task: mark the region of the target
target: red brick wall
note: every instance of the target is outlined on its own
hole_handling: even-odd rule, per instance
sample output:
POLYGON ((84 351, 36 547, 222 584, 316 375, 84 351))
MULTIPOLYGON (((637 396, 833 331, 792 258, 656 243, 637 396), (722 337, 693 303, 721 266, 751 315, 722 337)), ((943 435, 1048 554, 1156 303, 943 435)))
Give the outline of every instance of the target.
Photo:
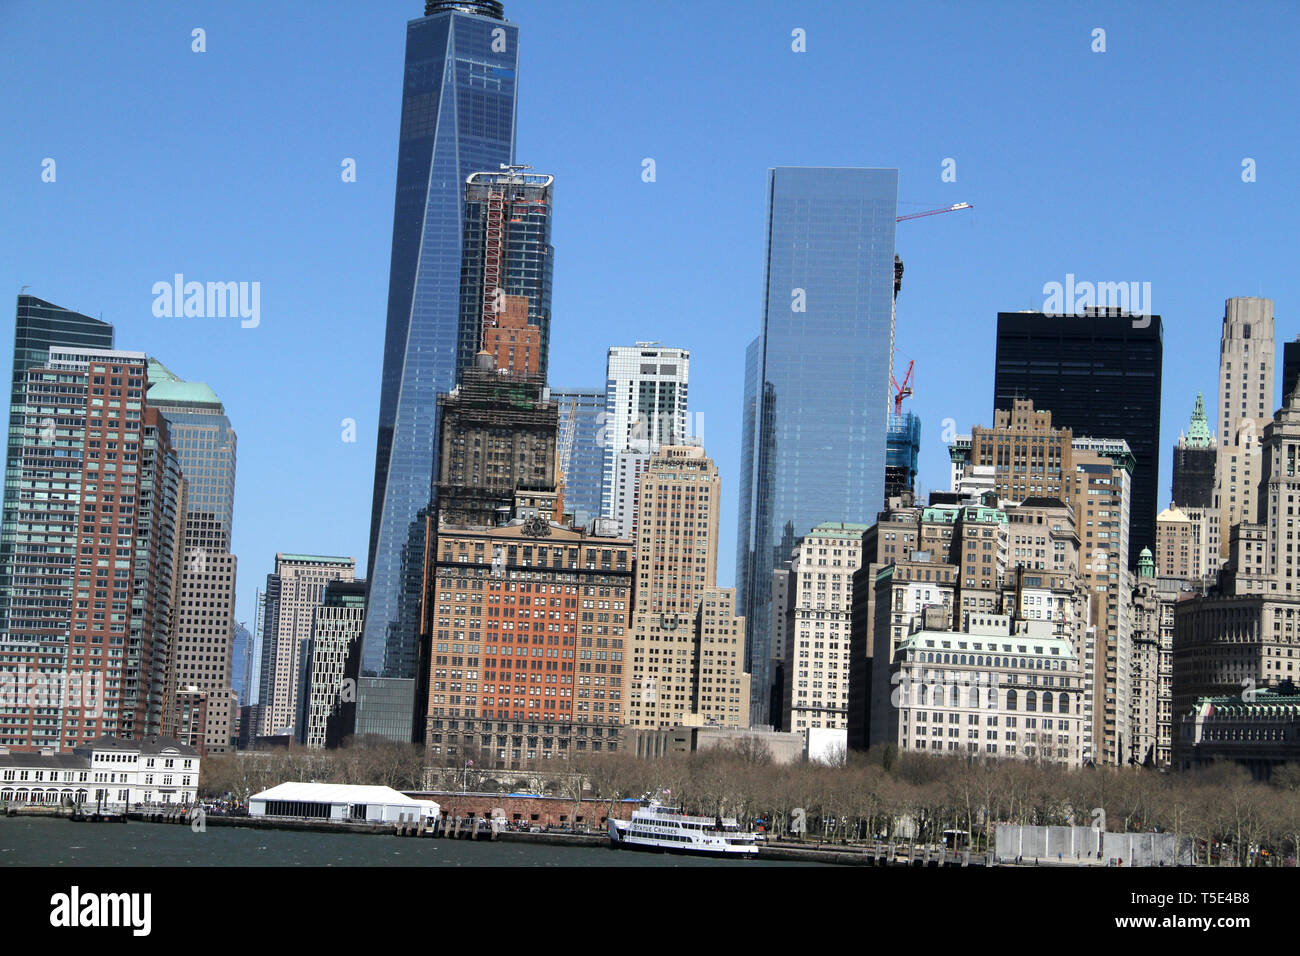
MULTIPOLYGON (((511 796, 496 794, 453 793, 436 791, 425 791, 409 794, 418 799, 428 799, 439 803, 444 816, 449 819, 459 817, 491 818, 494 809, 501 807, 508 822, 558 827, 573 826, 575 819, 579 825, 586 825, 594 829, 603 829, 612 806, 609 800, 584 799, 579 805, 572 798, 511 796)), ((618 819, 630 819, 637 802, 617 801, 613 803, 613 815, 618 819)))

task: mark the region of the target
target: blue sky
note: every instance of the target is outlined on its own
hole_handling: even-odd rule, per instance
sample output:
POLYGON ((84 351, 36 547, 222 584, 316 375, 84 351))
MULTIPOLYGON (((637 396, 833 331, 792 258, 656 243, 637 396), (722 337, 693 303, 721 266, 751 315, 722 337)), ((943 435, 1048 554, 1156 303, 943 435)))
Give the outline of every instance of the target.
MULTIPOLYGON (((1297 16, 1295 5, 948 3, 506 1, 507 15, 521 26, 518 160, 557 176, 552 384, 601 385, 606 346, 648 339, 693 350, 691 399, 725 483, 719 581, 732 583, 743 352, 761 318, 765 172, 772 164, 897 166, 903 213, 966 200, 976 209, 899 225, 898 250, 907 268, 899 305, 898 359, 917 361, 911 407, 923 420, 922 485, 946 487, 945 417, 962 429, 991 420, 995 313, 1043 305, 1043 283, 1062 280, 1148 281, 1165 326, 1162 498, 1168 495, 1171 447, 1201 388, 1212 406, 1224 298, 1260 294, 1276 300, 1279 343, 1300 333, 1294 246, 1300 154, 1295 116, 1297 16), (957 182, 940 182, 941 163, 955 158, 957 182), (657 182, 641 181, 643 158, 656 160, 657 182), (1256 160, 1257 182, 1241 181, 1245 157, 1256 160), (806 31, 806 53, 791 51, 793 29, 806 31), (1106 30, 1106 52, 1091 52, 1096 27, 1106 30)), ((29 292, 115 323, 120 347, 147 350, 184 377, 211 383, 240 436, 234 548, 239 557, 238 618, 252 622, 255 595, 278 550, 353 555, 364 565, 372 484, 406 20, 422 14, 422 0, 73 3, 0 0, 0 113, 4 222, 0 235, 0 290, 29 292), (261 282, 261 325, 242 329, 238 319, 154 318, 152 285, 179 272, 193 279, 261 282), (357 160, 357 182, 341 182, 343 159, 357 160), (206 30, 206 53, 191 52, 192 29, 206 30), (356 442, 342 441, 342 419, 356 419, 356 442), (43 159, 55 159, 56 181, 41 182, 43 159)))

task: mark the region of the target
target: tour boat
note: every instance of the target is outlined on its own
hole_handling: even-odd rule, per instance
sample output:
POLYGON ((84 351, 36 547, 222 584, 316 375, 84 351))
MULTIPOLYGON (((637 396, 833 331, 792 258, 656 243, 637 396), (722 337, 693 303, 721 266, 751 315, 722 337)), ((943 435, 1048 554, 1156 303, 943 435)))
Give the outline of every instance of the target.
POLYGON ((608 828, 612 847, 665 852, 696 854, 711 856, 754 856, 759 852, 755 833, 742 831, 734 818, 714 818, 686 815, 680 809, 663 806, 658 800, 646 800, 627 821, 609 817, 608 828))

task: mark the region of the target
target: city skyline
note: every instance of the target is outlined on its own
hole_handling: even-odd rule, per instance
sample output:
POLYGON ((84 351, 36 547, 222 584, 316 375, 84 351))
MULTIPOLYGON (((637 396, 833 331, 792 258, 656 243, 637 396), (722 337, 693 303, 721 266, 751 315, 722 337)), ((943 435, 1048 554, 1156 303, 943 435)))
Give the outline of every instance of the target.
MULTIPOLYGON (((1042 166, 1044 179, 1017 190, 1010 179, 996 179, 986 170, 993 157, 994 133, 976 139, 978 163, 970 163, 960 135, 952 146, 953 136, 934 125, 920 130, 915 144, 900 136, 898 144, 849 139, 841 130, 816 145, 790 141, 788 135, 743 136, 729 149, 740 151, 742 172, 722 201, 704 212, 733 211, 740 213, 723 224, 722 243, 734 249, 721 263, 726 287, 718 329, 702 329, 700 319, 718 305, 716 270, 704 285, 693 278, 698 266, 675 268, 684 252, 646 254, 645 240, 618 243, 603 259, 594 243, 573 244, 583 231, 594 231, 611 186, 625 201, 629 230, 650 226, 650 239, 681 230, 682 218, 664 213, 664 201, 687 204, 699 200, 699 194, 681 191, 691 172, 719 159, 716 152, 703 151, 689 160, 680 153, 667 129, 636 132, 633 121, 617 129, 617 156, 606 149, 580 163, 564 136, 573 132, 571 124, 559 123, 560 131, 548 128, 559 112, 544 101, 563 82, 573 82, 576 75, 558 54, 561 39, 576 26, 572 17, 519 2, 506 6, 506 14, 525 34, 522 71, 533 84, 531 118, 521 104, 520 157, 555 174, 565 189, 564 215, 556 221, 556 245, 566 252, 557 276, 551 379, 555 382, 595 382, 606 347, 639 339, 657 339, 691 349, 702 385, 692 389, 692 411, 703 413, 708 423, 709 452, 718 462, 724 485, 723 538, 731 536, 740 484, 736 405, 742 371, 737 341, 748 341, 757 315, 762 251, 762 181, 769 167, 794 160, 811 165, 842 163, 898 166, 900 172, 900 199, 910 204, 899 211, 943 205, 947 200, 973 200, 979 208, 963 223, 955 216, 900 227, 899 251, 908 265, 908 284, 898 314, 900 357, 917 357, 916 394, 904 408, 918 413, 923 422, 920 482, 927 489, 944 485, 946 450, 940 443, 943 420, 953 418, 961 429, 985 416, 966 413, 957 390, 942 381, 952 367, 971 367, 970 391, 985 396, 992 384, 993 324, 998 311, 1044 307, 1043 284, 1073 275, 1113 279, 1150 278, 1155 292, 1155 310, 1166 318, 1167 353, 1160 449, 1162 476, 1171 474, 1167 458, 1195 391, 1214 392, 1214 347, 1224 298, 1254 293, 1270 297, 1279 304, 1278 341, 1293 339, 1297 327, 1288 320, 1288 304, 1297 298, 1293 282, 1278 256, 1263 247, 1283 236, 1281 221, 1265 207, 1281 175, 1284 150, 1271 141, 1272 164, 1251 144, 1259 141, 1259 131, 1241 132, 1248 120, 1218 112, 1221 124, 1236 129, 1245 146, 1214 169, 1179 158, 1177 134, 1168 130, 1169 149, 1158 151, 1169 181, 1158 180, 1150 204, 1134 209, 1160 212, 1168 224, 1168 204, 1192 182, 1219 183, 1212 207, 1198 209, 1197 217, 1234 215, 1252 223, 1252 235, 1245 240, 1231 226, 1211 242, 1176 229, 1178 255, 1153 258, 1114 236, 1103 214, 1071 207, 1068 214, 1081 220, 1068 242, 1045 239, 1048 229, 1033 226, 1031 197, 1095 188, 1097 181, 1123 181, 1108 158, 1090 166, 1074 157, 1042 166), (620 290, 639 306, 633 320, 610 327, 600 305, 620 290), (1029 234, 1049 250, 1022 262, 1005 257, 1012 230, 1029 234), (1239 163, 1246 156, 1259 159, 1259 182, 1241 182, 1239 163), (955 155, 959 177, 954 184, 940 180, 941 160, 955 155), (656 181, 644 182, 642 158, 656 158, 656 181), (975 276, 993 261, 1004 263, 995 279, 975 276), (654 277, 674 269, 683 279, 665 283, 654 277), (951 328, 970 328, 969 338, 947 334, 951 328), (1234 243, 1248 254, 1226 256, 1234 243), (594 176, 583 175, 596 162, 602 165, 594 176), (647 285, 667 287, 646 296, 647 285)), ((337 213, 310 222, 327 246, 366 234, 365 277, 354 283, 348 276, 356 251, 334 252, 335 258, 321 258, 309 268, 297 262, 285 273, 261 264, 276 261, 266 236, 237 241, 233 221, 217 223, 231 254, 212 244, 194 248, 182 239, 193 227, 167 210, 186 208, 184 198, 211 178, 214 167, 200 165, 192 175, 155 177, 149 164, 131 172, 141 155, 96 157, 94 164, 79 154, 77 145, 52 134, 58 116, 69 117, 71 81, 57 78, 51 91, 51 119, 21 113, 21 104, 6 106, 11 122, 54 144, 39 151, 58 160, 58 180, 42 184, 38 155, 23 166, 19 160, 6 158, 3 166, 11 181, 32 183, 16 191, 17 213, 38 224, 37 245, 61 242, 67 251, 60 261, 45 263, 16 245, 4 273, 15 289, 30 284, 32 294, 64 307, 103 317, 116 326, 119 345, 159 355, 187 379, 208 381, 222 397, 240 437, 242 463, 233 551, 243 557, 244 571, 235 619, 254 620, 254 592, 276 551, 291 550, 356 555, 360 574, 368 534, 366 509, 376 441, 373 381, 380 367, 377 329, 380 322, 386 261, 396 164, 391 158, 399 105, 395 91, 401 53, 398 25, 420 14, 419 3, 385 4, 379 25, 366 38, 383 56, 365 57, 368 71, 356 97, 340 96, 341 109, 358 118, 361 92, 382 106, 382 117, 358 122, 343 138, 356 145, 334 147, 338 132, 310 147, 293 137, 294 149, 320 159, 319 188, 342 191, 316 194, 316 202, 346 206, 337 213), (142 252, 128 258, 91 238, 67 243, 44 204, 85 201, 87 180, 101 184, 104 177, 121 180, 123 196, 159 193, 143 205, 146 213, 165 225, 147 238, 142 252), (269 308, 274 283, 281 316, 273 322, 267 310, 258 329, 241 329, 239 321, 149 319, 149 286, 178 272, 202 279, 262 281, 264 310, 269 308), (304 514, 272 504, 267 490, 280 478, 281 461, 312 461, 313 467, 302 476, 304 514), (333 265, 342 276, 321 283, 322 291, 339 299, 326 307, 308 287, 321 281, 321 265, 333 265), (341 160, 358 154, 358 182, 346 185, 338 176, 341 160), (368 212, 345 191, 352 185, 364 196, 368 212), (346 441, 346 419, 352 420, 356 442, 346 441), (86 256, 102 256, 105 268, 91 267, 86 256), (164 251, 158 242, 170 242, 187 252, 164 251), (292 320, 284 305, 298 300, 292 320), (381 152, 363 153, 371 140, 381 152), (316 516, 327 512, 333 519, 322 524, 316 516)), ((1092 82, 1118 90, 1118 77, 1103 78, 1100 69, 1123 71, 1132 60, 1139 37, 1145 45, 1144 54, 1159 59, 1173 54, 1156 44, 1148 20, 1141 14, 1113 14, 1112 49, 1102 56, 1088 51, 1087 32, 1043 13, 1000 42, 1023 41, 1026 36, 1039 38, 1047 48, 1031 55, 1052 61, 1077 60, 1080 73, 1092 70, 1092 82), (1114 43, 1127 29, 1132 38, 1125 44, 1114 43)), ((777 78, 788 79, 790 70, 833 69, 821 60, 842 47, 831 35, 832 21, 794 15, 770 17, 743 27, 736 41, 750 56, 757 48, 773 58, 777 78), (788 34, 797 25, 809 30, 808 53, 791 52, 788 34)), ((266 191, 268 183, 283 185, 276 170, 248 170, 217 179, 235 212, 262 217, 293 219, 307 193, 292 192, 284 203, 266 191)), ((154 19, 177 29, 175 73, 201 68, 206 73, 190 77, 188 91, 207 83, 249 110, 238 89, 228 89, 210 64, 188 48, 189 25, 161 15, 159 6, 146 5, 122 15, 133 25, 154 19)), ((247 42, 248 32, 234 33, 233 22, 214 10, 207 25, 210 58, 244 55, 231 40, 237 35, 247 42), (215 44, 225 25, 225 40, 215 44)), ((70 44, 87 43, 102 21, 93 11, 71 26, 70 44)), ((891 53, 882 58, 904 78, 924 71, 928 58, 910 66, 891 53)), ((291 35, 287 13, 273 8, 263 29, 291 35)), ((1231 27, 1267 44, 1267 13, 1261 21, 1231 27)), ((158 44, 159 30, 125 29, 131 44, 158 44)), ((720 554, 719 585, 735 581, 728 547, 720 554)), ((899 24, 900 44, 921 26, 909 17, 899 24)), ((17 8, 2 15, 24 28, 26 12, 17 8)), ((98 200, 97 215, 114 214, 115 200, 98 200)), ((626 85, 599 95, 636 99, 626 85)), ((1120 208, 1130 195, 1122 189, 1116 199, 1102 204, 1108 209, 1120 208)), ((273 122, 272 106, 256 105, 263 122, 273 122)), ((1158 492, 1161 506, 1168 497, 1167 477, 1158 492)), ((609 56, 594 42, 589 44, 592 56, 609 56)), ((654 49, 647 38, 637 50, 647 54, 654 49)), ((13 63, 19 69, 26 60, 16 49, 13 63)), ((1222 94, 1231 101, 1235 84, 1228 84, 1222 94)), ((684 54, 679 50, 668 57, 667 66, 684 54)), ((711 249, 720 243, 716 232, 708 242, 711 249)), ((953 14, 955 29, 962 24, 961 14, 953 14)), ((1238 80, 1252 82, 1249 69, 1238 80)), ((196 130, 198 144, 208 134, 196 130)), ((1154 95, 1171 95, 1163 86, 1154 95)), ((302 233, 300 218, 293 228, 302 233)))

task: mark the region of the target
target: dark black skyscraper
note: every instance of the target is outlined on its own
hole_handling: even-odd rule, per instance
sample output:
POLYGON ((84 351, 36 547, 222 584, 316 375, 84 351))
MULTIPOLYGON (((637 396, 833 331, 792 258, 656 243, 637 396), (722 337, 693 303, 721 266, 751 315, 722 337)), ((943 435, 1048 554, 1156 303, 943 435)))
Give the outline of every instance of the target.
POLYGON ((1284 408, 1288 404, 1287 398, 1295 389, 1300 379, 1300 337, 1294 341, 1284 342, 1283 347, 1283 389, 1281 399, 1281 403, 1284 408))
POLYGON ((1161 316, 1127 316, 1110 312, 1057 316, 1034 312, 998 313, 996 348, 995 409, 1010 410, 1015 398, 1031 398, 1036 408, 1051 410, 1053 425, 1070 427, 1076 437, 1126 439, 1135 458, 1130 516, 1129 563, 1133 567, 1142 548, 1154 546, 1159 483, 1159 440, 1163 337, 1161 316))

